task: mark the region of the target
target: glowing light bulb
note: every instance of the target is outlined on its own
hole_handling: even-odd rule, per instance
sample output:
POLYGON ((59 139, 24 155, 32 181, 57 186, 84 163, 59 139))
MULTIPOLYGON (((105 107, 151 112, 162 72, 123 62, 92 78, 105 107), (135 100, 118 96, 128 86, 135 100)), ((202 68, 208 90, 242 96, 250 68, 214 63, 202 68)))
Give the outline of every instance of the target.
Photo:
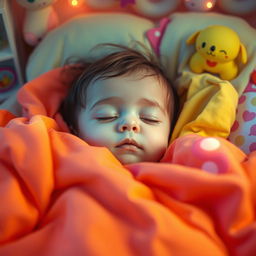
POLYGON ((80 0, 69 0, 70 5, 73 7, 79 7, 80 6, 82 1, 80 0))
POLYGON ((76 0, 72 0, 72 4, 71 2, 72 6, 77 6, 78 5, 78 1, 76 0))
POLYGON ((213 7, 213 3, 211 2, 207 2, 206 4, 207 8, 211 9, 213 7))

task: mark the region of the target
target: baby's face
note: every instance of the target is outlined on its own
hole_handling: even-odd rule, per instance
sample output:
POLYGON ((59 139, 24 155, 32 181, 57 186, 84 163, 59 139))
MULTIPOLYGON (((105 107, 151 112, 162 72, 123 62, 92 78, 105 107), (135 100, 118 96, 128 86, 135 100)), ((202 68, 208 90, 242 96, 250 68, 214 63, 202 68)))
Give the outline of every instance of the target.
POLYGON ((116 77, 103 80, 98 80, 89 85, 87 92, 87 99, 86 108, 81 111, 78 116, 78 135, 88 143, 93 146, 103 146, 108 148, 122 164, 127 164, 145 161, 156 162, 162 157, 168 145, 168 138, 170 130, 170 116, 167 109, 167 90, 165 86, 161 85, 158 78, 154 76, 150 76, 142 78, 133 74, 120 77, 116 77))

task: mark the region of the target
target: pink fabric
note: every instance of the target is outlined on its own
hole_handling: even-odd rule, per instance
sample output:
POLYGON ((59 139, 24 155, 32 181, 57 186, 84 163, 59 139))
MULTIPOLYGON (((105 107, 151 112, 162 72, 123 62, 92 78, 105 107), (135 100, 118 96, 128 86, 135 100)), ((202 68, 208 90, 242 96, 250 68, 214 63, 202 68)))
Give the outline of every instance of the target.
POLYGON ((157 55, 158 57, 160 54, 160 47, 163 36, 166 28, 170 22, 170 18, 164 17, 166 18, 161 19, 161 20, 158 27, 154 28, 151 29, 146 32, 146 35, 152 47, 157 55))

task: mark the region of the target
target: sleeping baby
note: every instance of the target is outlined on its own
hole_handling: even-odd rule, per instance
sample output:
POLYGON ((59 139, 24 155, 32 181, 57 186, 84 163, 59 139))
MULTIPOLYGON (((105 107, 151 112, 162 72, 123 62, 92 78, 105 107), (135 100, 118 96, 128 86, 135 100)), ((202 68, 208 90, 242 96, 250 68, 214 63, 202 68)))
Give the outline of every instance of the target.
POLYGON ((107 147, 122 164, 126 164, 145 161, 154 162, 159 161, 167 149, 170 134, 174 126, 178 111, 178 100, 176 92, 159 66, 152 55, 147 56, 127 47, 116 46, 119 50, 89 65, 85 65, 81 68, 81 74, 73 83, 66 98, 63 102, 61 108, 61 113, 72 132, 93 146, 102 146, 107 147))
POLYGON ((114 48, 113 52, 90 64, 83 62, 67 66, 66 70, 76 70, 76 75, 69 89, 68 94, 62 103, 60 109, 61 115, 73 134, 81 138, 90 145, 108 148, 122 164, 141 162, 157 162, 162 158, 170 142, 179 137, 189 134, 196 134, 206 136, 216 136, 226 138, 234 121, 237 96, 235 91, 230 84, 217 80, 213 77, 198 76, 197 79, 186 78, 186 74, 181 78, 188 87, 185 101, 179 112, 179 101, 176 90, 171 84, 163 70, 152 53, 144 47, 144 53, 127 47, 114 44, 98 45, 99 48, 110 46, 114 48), (178 112, 179 118, 176 124, 178 112))

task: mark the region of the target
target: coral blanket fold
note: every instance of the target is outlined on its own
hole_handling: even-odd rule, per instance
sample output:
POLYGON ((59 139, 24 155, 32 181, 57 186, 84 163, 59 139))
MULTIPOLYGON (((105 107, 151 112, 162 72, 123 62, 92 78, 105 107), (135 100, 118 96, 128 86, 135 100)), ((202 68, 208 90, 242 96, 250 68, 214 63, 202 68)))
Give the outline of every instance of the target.
POLYGON ((106 148, 93 147, 70 133, 58 113, 58 105, 65 95, 67 87, 59 80, 61 69, 56 69, 28 83, 19 93, 19 100, 23 108, 24 117, 16 117, 5 111, 1 111, 0 146, 0 190, 1 194, 0 217, 0 256, 18 256, 109 255, 154 255, 169 256, 202 255, 222 256, 226 255, 253 256, 256 250, 255 208, 256 204, 255 185, 256 151, 247 156, 233 145, 224 139, 190 134, 176 139, 169 147, 160 163, 140 163, 123 166, 106 148))

